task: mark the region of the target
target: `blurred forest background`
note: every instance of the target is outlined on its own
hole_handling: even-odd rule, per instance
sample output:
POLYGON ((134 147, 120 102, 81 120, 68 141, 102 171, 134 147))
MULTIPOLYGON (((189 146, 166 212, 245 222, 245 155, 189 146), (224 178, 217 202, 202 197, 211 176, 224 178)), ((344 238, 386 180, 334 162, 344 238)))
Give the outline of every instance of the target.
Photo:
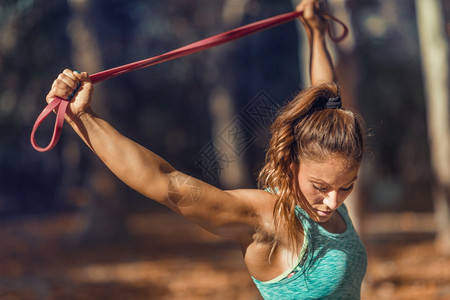
MULTIPOLYGON (((275 0, 146 0, 0 0, 0 234, 0 299, 260 299, 244 266, 239 249, 233 242, 214 237, 128 188, 111 174, 67 126, 58 145, 47 153, 38 153, 30 145, 29 136, 36 117, 45 106, 45 96, 58 73, 67 68, 93 73, 159 54, 248 23, 293 10, 295 2, 275 0)), ((350 26, 351 35, 340 45, 330 44, 346 104, 363 114, 368 130, 368 151, 355 194, 349 201, 354 219, 369 252, 369 267, 363 289, 363 299, 450 299, 450 240, 449 207, 450 198, 449 77, 450 0, 334 0, 329 1, 331 12, 350 26)), ((165 158, 178 169, 222 188, 256 188, 256 175, 263 164, 270 123, 277 109, 308 83, 307 62, 308 49, 302 29, 294 21, 213 49, 112 79, 95 86, 95 109, 122 133, 165 158)), ((38 143, 42 146, 49 142, 53 125, 49 120, 37 132, 38 143)))

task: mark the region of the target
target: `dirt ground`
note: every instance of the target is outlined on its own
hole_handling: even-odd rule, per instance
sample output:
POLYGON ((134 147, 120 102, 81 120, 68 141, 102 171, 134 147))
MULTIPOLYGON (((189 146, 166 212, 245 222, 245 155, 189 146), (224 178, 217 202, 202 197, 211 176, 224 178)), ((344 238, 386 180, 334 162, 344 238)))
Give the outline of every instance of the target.
MULTIPOLYGON (((69 214, 40 218, 17 219, 0 222, 0 299, 158 299, 239 299, 252 300, 261 299, 244 266, 241 253, 235 242, 215 237, 171 212, 155 214, 142 213, 130 216, 128 225, 131 235, 128 240, 112 244, 93 247, 75 247, 73 242, 84 223, 81 214, 69 214)), ((386 224, 386 220, 372 218, 371 226, 376 229, 363 236, 369 255, 369 265, 362 292, 362 299, 450 299, 450 258, 438 255, 433 245, 433 234, 429 232, 413 233, 383 231, 381 224, 386 224)))

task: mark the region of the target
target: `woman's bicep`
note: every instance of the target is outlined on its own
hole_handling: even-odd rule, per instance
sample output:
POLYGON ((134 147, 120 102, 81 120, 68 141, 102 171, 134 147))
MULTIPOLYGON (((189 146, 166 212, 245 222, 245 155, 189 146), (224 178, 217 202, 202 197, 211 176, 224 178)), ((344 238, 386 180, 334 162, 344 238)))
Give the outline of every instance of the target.
POLYGON ((173 172, 168 175, 167 190, 167 198, 162 203, 179 214, 196 223, 212 233, 222 236, 238 238, 243 235, 251 234, 257 226, 260 218, 260 213, 256 202, 257 194, 262 191, 249 190, 223 191, 195 178, 179 172, 173 172))

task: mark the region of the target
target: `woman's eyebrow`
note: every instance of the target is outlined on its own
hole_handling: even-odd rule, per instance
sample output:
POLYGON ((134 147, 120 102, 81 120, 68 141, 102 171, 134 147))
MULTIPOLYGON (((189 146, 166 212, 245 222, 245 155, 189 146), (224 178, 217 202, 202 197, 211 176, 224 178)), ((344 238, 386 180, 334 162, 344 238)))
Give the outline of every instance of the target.
MULTIPOLYGON (((317 178, 310 176, 309 178, 311 182, 319 184, 324 184, 329 185, 328 183, 318 178, 317 178)), ((344 186, 348 185, 352 183, 357 180, 358 176, 353 177, 348 183, 347 183, 342 186, 344 186)))
POLYGON ((318 178, 317 178, 310 176, 309 179, 311 182, 321 184, 327 184, 327 185, 329 184, 324 181, 318 178))

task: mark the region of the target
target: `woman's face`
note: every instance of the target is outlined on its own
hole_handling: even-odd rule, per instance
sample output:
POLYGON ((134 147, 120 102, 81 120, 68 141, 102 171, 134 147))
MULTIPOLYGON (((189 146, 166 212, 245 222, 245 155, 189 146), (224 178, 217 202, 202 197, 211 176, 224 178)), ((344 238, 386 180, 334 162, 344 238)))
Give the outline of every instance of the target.
POLYGON ((300 163, 292 166, 298 186, 309 204, 312 211, 315 215, 311 217, 318 222, 327 222, 335 211, 344 201, 348 197, 352 190, 356 181, 359 168, 359 164, 355 165, 349 164, 347 160, 341 156, 337 155, 332 155, 322 162, 317 162, 309 160, 301 160, 300 163))

